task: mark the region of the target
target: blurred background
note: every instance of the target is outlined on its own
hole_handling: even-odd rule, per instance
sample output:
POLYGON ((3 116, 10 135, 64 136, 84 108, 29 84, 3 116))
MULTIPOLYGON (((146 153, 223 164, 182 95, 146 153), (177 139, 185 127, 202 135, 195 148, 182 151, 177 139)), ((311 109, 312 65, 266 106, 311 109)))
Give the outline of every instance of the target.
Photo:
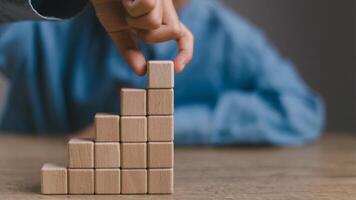
POLYGON ((270 1, 256 0, 222 0, 228 5, 263 30, 267 36, 281 52, 283 56, 287 57, 295 63, 300 73, 304 79, 312 88, 320 93, 323 97, 327 106, 327 131, 352 131, 356 130, 356 25, 356 0, 274 0, 270 1))
MULTIPOLYGON (((312 88, 320 93, 323 97, 327 106, 327 131, 356 131, 356 125, 356 45, 356 0, 272 0, 268 1, 258 0, 221 0, 263 30, 267 36, 280 51, 282 55, 288 58, 296 64, 297 68, 304 79, 312 88)), ((0 96, 5 88, 4 83, 0 81, 0 96)), ((0 102, 0 109, 3 103, 0 102)))

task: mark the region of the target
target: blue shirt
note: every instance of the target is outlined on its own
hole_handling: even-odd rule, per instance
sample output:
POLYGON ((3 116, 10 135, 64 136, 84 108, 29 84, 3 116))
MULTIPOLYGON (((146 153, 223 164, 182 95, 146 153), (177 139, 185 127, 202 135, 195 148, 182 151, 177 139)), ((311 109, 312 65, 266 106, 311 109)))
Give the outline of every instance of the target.
MULTIPOLYGON (((322 131, 324 120, 324 107, 320 97, 308 88, 298 75, 292 63, 281 57, 260 32, 243 18, 231 12, 214 0, 192 0, 180 13, 180 18, 195 35, 195 56, 185 71, 175 76, 175 143, 180 144, 255 144, 298 145, 310 142, 317 138, 322 131)), ((0 26, 0 71, 8 78, 10 87, 0 127, 0 131, 27 132, 38 134, 56 134, 77 131, 92 123, 95 112, 119 112, 118 90, 123 87, 146 87, 146 78, 136 76, 120 55, 114 45, 97 20, 90 6, 79 16, 70 20, 55 22, 22 22, 0 26)), ((174 41, 153 45, 140 45, 148 60, 165 60, 174 58, 177 51, 174 41)))

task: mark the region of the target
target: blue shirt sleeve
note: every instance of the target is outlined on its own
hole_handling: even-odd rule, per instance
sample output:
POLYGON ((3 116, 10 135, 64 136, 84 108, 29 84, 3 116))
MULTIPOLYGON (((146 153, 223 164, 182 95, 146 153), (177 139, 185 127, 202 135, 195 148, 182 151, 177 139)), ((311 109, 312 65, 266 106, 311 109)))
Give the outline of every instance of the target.
MULTIPOLYGON (((207 63, 200 67, 200 70, 209 71, 214 74, 209 76, 210 81, 199 86, 208 92, 212 101, 189 102, 183 103, 176 110, 176 142, 180 144, 262 144, 285 145, 299 145, 311 142, 320 136, 324 123, 324 107, 321 98, 307 87, 298 75, 293 65, 288 61, 282 58, 259 31, 239 16, 230 13, 224 8, 218 5, 206 7, 210 14, 206 21, 205 27, 214 27, 214 30, 204 31, 205 35, 201 35, 191 23, 191 28, 196 31, 196 36, 201 41, 208 41, 210 48, 215 49, 203 57, 205 49, 198 43, 196 49, 196 56, 200 59, 209 59, 207 63), (220 72, 213 71, 220 67, 220 72), (206 34, 213 31, 213 35, 206 34)), ((200 80, 199 76, 204 76, 203 72, 194 75, 196 80, 200 80)))
POLYGON ((0 73, 10 78, 19 70, 19 64, 24 58, 24 53, 28 51, 27 44, 29 40, 25 38, 32 36, 32 28, 28 25, 23 24, 8 24, 0 26, 0 73), (28 31, 28 34, 25 32, 28 31))

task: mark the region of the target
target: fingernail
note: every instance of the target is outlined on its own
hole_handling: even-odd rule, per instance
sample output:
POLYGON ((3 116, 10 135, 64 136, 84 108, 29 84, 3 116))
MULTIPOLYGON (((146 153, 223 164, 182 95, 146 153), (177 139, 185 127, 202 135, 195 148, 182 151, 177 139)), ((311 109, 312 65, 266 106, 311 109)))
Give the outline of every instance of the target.
POLYGON ((181 67, 180 71, 183 71, 185 68, 186 64, 182 64, 181 67))
POLYGON ((177 66, 175 70, 178 74, 180 72, 185 68, 185 64, 182 63, 180 64, 175 65, 177 66))
POLYGON ((146 70, 146 63, 144 61, 142 62, 139 61, 139 58, 136 64, 137 68, 136 68, 137 70, 136 71, 139 76, 141 76, 145 74, 146 70))

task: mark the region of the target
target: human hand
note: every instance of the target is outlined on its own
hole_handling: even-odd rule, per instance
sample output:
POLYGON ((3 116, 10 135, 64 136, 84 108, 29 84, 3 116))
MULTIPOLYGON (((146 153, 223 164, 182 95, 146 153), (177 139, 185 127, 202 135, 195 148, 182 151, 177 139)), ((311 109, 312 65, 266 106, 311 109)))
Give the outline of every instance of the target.
POLYGON ((179 19, 173 4, 172 0, 92 0, 98 18, 115 43, 123 57, 138 75, 143 75, 146 71, 146 61, 141 51, 134 40, 139 39, 148 44, 158 43, 172 40, 176 40, 179 52, 174 61, 176 72, 181 72, 190 61, 192 59, 194 42, 194 38, 192 34, 184 24, 179 19))

